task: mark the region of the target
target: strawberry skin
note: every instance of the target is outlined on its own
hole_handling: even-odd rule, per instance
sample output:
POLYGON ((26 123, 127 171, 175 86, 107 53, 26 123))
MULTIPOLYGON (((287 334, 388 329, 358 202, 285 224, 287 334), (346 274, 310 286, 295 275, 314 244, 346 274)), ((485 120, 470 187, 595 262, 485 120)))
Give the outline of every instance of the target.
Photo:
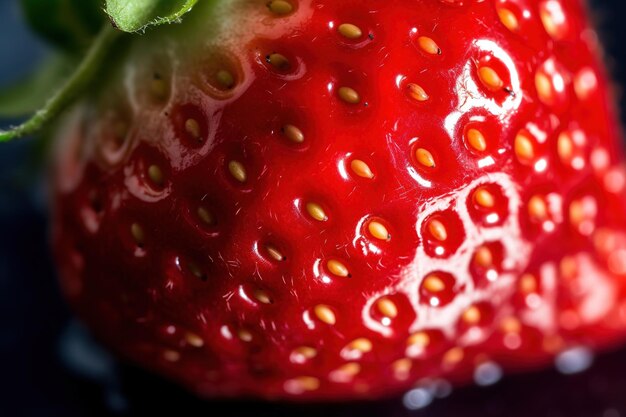
POLYGON ((200 3, 179 26, 155 30, 133 42, 93 96, 77 106, 62 125, 55 162, 53 239, 62 286, 74 308, 101 340, 125 357, 177 381, 204 397, 244 396, 304 401, 372 398, 398 394, 423 378, 441 377, 464 383, 487 362, 512 371, 541 367, 571 348, 604 349, 622 340, 626 332, 626 180, 610 86, 599 58, 599 46, 582 3, 575 0, 430 0, 383 2, 370 0, 237 0, 226 4, 200 3))

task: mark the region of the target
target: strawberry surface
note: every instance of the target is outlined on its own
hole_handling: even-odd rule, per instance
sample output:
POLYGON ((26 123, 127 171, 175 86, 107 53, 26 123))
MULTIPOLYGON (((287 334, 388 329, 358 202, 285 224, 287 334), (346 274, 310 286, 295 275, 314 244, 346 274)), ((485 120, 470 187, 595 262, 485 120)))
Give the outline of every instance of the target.
POLYGON ((463 384, 486 364, 512 371, 546 365, 564 351, 607 348, 623 338, 626 328, 626 264, 625 173, 609 81, 600 60, 600 48, 583 3, 572 0, 416 0, 410 1, 242 0, 222 3, 202 2, 178 26, 150 31, 118 54, 115 69, 103 76, 100 88, 76 107, 63 123, 55 164, 53 239, 62 285, 72 304, 98 337, 120 354, 179 382, 201 396, 242 396, 297 400, 332 400, 381 397, 400 393, 424 378, 444 378, 463 384))

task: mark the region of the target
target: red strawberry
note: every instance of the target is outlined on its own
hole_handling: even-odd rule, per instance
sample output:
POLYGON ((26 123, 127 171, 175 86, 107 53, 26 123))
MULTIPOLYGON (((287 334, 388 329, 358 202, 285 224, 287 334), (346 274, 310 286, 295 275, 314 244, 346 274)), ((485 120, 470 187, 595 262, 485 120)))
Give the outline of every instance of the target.
POLYGON ((609 83, 598 58, 599 46, 579 0, 424 0, 385 2, 370 0, 242 0, 222 3, 200 2, 179 26, 155 30, 135 40, 99 93, 77 107, 65 124, 56 164, 54 240, 62 283, 71 302, 99 337, 120 354, 174 379, 203 396, 248 396, 302 400, 373 398, 399 393, 425 377, 442 377, 462 383, 486 365, 512 370, 542 366, 573 347, 604 348, 622 339, 626 331, 626 179, 609 83))

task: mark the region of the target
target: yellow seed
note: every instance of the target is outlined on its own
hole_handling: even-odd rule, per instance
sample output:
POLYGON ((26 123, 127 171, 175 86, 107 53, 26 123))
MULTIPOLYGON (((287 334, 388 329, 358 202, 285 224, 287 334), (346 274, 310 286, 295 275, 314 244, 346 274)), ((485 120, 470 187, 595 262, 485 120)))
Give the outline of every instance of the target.
POLYGON ((285 381, 285 389, 290 392, 294 394, 298 394, 307 391, 313 391, 318 389, 320 385, 320 382, 318 378, 307 376, 301 376, 285 381))
POLYGON ((288 58, 283 55, 279 53, 272 53, 266 57, 267 62, 275 68, 283 71, 288 69, 290 65, 288 58))
POLYGON ((311 359, 317 356, 317 350, 314 348, 307 346, 302 346, 293 350, 292 355, 299 356, 301 356, 306 359, 311 359))
POLYGON ((570 221, 574 226, 578 226, 584 222, 585 218, 585 211, 583 202, 580 200, 575 200, 570 203, 569 210, 569 217, 570 221))
POLYGON ((430 38, 425 36, 422 36, 418 38, 418 43, 421 49, 425 52, 434 55, 440 55, 442 52, 438 45, 437 44, 434 40, 430 38))
POLYGON ((519 161, 523 163, 526 163, 533 160, 535 157, 535 152, 533 143, 531 139, 528 134, 524 131, 519 131, 515 138, 514 148, 515 153, 519 161))
POLYGON ((273 0, 268 3, 268 7, 271 12, 278 15, 283 15, 288 14, 292 12, 293 8, 292 4, 287 1, 283 0, 273 0))
POLYGON ((472 128, 468 130, 466 135, 468 143, 472 148, 480 152, 486 151, 487 145, 486 140, 483 134, 477 129, 472 128))
POLYGON ((421 102, 429 100, 429 96, 426 92, 420 85, 414 83, 410 83, 407 85, 407 89, 410 96, 414 99, 421 102))
POLYGON ((133 223, 130 228, 130 231, 133 238, 138 247, 144 246, 143 245, 145 241, 145 236, 143 228, 137 223, 133 223))
POLYGON ((495 205, 495 198, 491 192, 484 187, 479 187, 474 193, 474 199, 476 203, 480 206, 484 208, 493 208, 495 205))
POLYGON ((546 31, 553 39, 558 40, 562 37, 562 33, 557 22, 553 19, 552 15, 549 11, 544 8, 540 11, 540 18, 544 27, 546 31))
POLYGON ((481 313, 478 307, 475 306, 471 306, 462 314, 462 318, 464 322, 470 325, 474 325, 479 323, 481 319, 481 313))
POLYGON ((242 183, 246 182, 247 176, 247 175, 245 167, 240 162, 233 160, 228 163, 228 168, 230 173, 233 177, 233 178, 242 183))
POLYGON ((596 90, 598 82, 597 78, 595 74, 591 68, 585 67, 579 71, 576 75, 574 79, 574 88, 576 95, 580 100, 584 101, 589 98, 592 93, 596 90))
POLYGON ((227 89, 229 89, 233 87, 235 83, 234 77, 233 77, 232 73, 226 70, 219 70, 216 75, 216 80, 221 87, 227 89))
POLYGON ((537 72, 535 79, 535 86, 540 100, 545 104, 550 104, 553 98, 552 82, 548 76, 542 72, 537 72))
POLYGON ((531 274, 527 273, 520 278, 519 285, 520 291, 525 294, 529 294, 537 292, 537 280, 535 276, 531 274))
POLYGON ((272 301, 269 295, 266 291, 259 289, 254 290, 254 295, 255 299, 264 304, 270 304, 273 302, 272 301))
POLYGON ((171 362, 176 362, 180 360, 180 353, 176 351, 172 350, 165 350, 163 353, 163 358, 168 361, 171 362))
POLYGON ((562 350, 564 343, 563 339, 557 335, 551 335, 544 338, 542 345, 543 349, 548 352, 554 354, 562 350))
POLYGON ((339 25, 338 30, 339 33, 346 38, 354 40, 360 38, 362 35, 362 30, 357 26, 353 24, 348 23, 344 23, 344 24, 339 25))
POLYGON ((424 279, 423 286, 428 292, 435 293, 440 292, 446 289, 445 282, 438 276, 434 274, 430 274, 424 279))
POLYGON ((353 341, 346 346, 348 349, 353 350, 357 350, 363 353, 367 353, 371 351, 373 347, 372 343, 369 339, 365 338, 358 338, 353 341))
POLYGON ((559 267, 562 278, 573 279, 578 275, 578 264, 575 257, 570 256, 565 256, 561 261, 559 267))
POLYGON ((320 304, 314 307, 314 312, 318 319, 327 324, 332 325, 336 324, 336 317, 333 311, 328 306, 320 304))
POLYGON ((201 138, 201 132, 200 127, 198 121, 192 118, 190 118, 185 121, 185 129, 188 134, 194 139, 198 140, 198 142, 201 138))
POLYGON ((204 276, 204 274, 200 267, 195 263, 193 262, 188 262, 187 267, 192 274, 198 278, 202 279, 204 276))
POLYGON ((371 221, 368 226, 369 233, 377 239, 382 240, 388 241, 392 238, 387 229, 382 223, 375 221, 371 221))
POLYGON ((504 84, 502 80, 495 70, 488 66, 484 66, 479 68, 479 77, 483 84, 487 87, 492 90, 497 90, 502 89, 504 84))
POLYGON ((485 246, 481 246, 477 251, 474 257, 474 261, 480 266, 484 268, 492 267, 493 263, 493 255, 489 247, 485 246))
POLYGON ((267 245, 266 248, 267 253, 275 260, 277 261, 281 261, 285 260, 285 258, 281 252, 275 247, 272 245, 267 245))
POLYGON ((334 371, 332 372, 334 372, 348 376, 354 376, 358 374, 361 370, 361 366, 357 363, 351 362, 352 363, 347 363, 341 366, 334 371))
POLYGON ((453 366, 461 362, 464 356, 464 352, 462 348, 458 347, 454 347, 446 352, 443 356, 442 361, 445 366, 453 366))
POLYGON ((432 168, 435 167, 435 161, 433 155, 427 150, 422 148, 418 148, 416 151, 416 157, 419 163, 423 166, 428 168, 432 168))
POLYGON ((351 161, 351 168, 354 173, 359 176, 365 178, 370 179, 374 177, 374 175, 370 168, 365 162, 361 160, 356 159, 351 161))
POLYGON ((361 100, 360 95, 353 89, 349 87, 340 87, 338 91, 339 97, 345 102, 349 104, 358 104, 361 100))
POLYGON ((320 221, 326 221, 329 219, 328 218, 325 212, 321 206, 315 203, 307 203, 306 205, 306 209, 309 215, 314 219, 320 221))
POLYGON ((244 329, 240 329, 238 332, 238 338, 244 342, 251 342, 253 338, 252 334, 248 330, 244 329))
POLYGON ((441 242, 445 241, 448 237, 446 228, 442 222, 436 219, 431 219, 428 223, 428 230, 432 237, 441 242))
POLYGON ((519 29, 519 22, 515 14, 511 10, 504 8, 498 8, 498 15, 500 20, 504 25, 508 29, 513 32, 517 32, 519 29))
POLYGON ((289 125, 285 125, 282 129, 283 134, 291 141, 295 143, 303 143, 304 141, 304 135, 302 131, 294 125, 288 124, 289 125))
POLYGON ((533 219, 537 221, 542 221, 547 219, 549 214, 548 207, 544 198, 538 195, 534 195, 529 201, 528 206, 528 210, 529 216, 533 219))
POLYGON ((391 366, 397 378, 401 379, 405 379, 408 377, 408 373, 411 371, 412 365, 412 361, 407 358, 402 358, 404 359, 399 359, 393 362, 391 366))
POLYGON ((339 261, 335 260, 329 260, 327 263, 327 267, 328 269, 333 275, 341 277, 346 277, 350 276, 350 274, 347 268, 344 264, 339 261))
POLYGON ((204 341, 201 337, 194 333, 188 332, 185 336, 185 338, 188 344, 194 347, 199 348, 203 346, 204 346, 204 341))
POLYGON ((424 348, 430 344, 430 338, 427 333, 421 331, 411 335, 407 340, 407 346, 417 346, 423 348, 424 348))
POLYGON ((213 215, 209 210, 204 207, 200 206, 199 208, 198 206, 197 214, 200 219, 207 225, 214 225, 215 223, 215 219, 213 215))
POLYGON ((562 132, 559 136, 557 142, 557 151, 560 158, 563 163, 568 163, 572 159, 574 151, 574 144, 570 134, 566 132, 562 132))
POLYGON ((156 165, 150 165, 148 169, 148 176, 151 181, 156 185, 158 186, 162 186, 163 184, 164 178, 163 173, 160 167, 156 165))
POLYGON ((384 316, 389 318, 393 318, 397 317, 398 313, 397 307, 393 301, 386 297, 383 297, 377 301, 377 307, 380 313, 384 316))
POLYGON ((521 324, 519 320, 514 317, 506 317, 501 321, 500 326, 501 330, 505 333, 519 333, 521 330, 521 324))
POLYGON ((160 78, 156 77, 151 80, 150 87, 150 92, 153 98, 157 100, 163 100, 167 97, 168 91, 166 82, 160 78))

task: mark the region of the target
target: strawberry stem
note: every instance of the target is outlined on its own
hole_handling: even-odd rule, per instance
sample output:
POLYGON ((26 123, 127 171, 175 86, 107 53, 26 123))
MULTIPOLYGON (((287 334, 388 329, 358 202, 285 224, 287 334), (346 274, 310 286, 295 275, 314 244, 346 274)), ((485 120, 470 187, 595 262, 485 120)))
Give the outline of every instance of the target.
POLYGON ((113 43, 123 33, 106 24, 95 39, 86 56, 76 70, 59 90, 49 99, 45 105, 22 124, 5 131, 0 130, 0 143, 35 134, 57 118, 68 106, 72 104, 93 81, 99 70, 113 43))

